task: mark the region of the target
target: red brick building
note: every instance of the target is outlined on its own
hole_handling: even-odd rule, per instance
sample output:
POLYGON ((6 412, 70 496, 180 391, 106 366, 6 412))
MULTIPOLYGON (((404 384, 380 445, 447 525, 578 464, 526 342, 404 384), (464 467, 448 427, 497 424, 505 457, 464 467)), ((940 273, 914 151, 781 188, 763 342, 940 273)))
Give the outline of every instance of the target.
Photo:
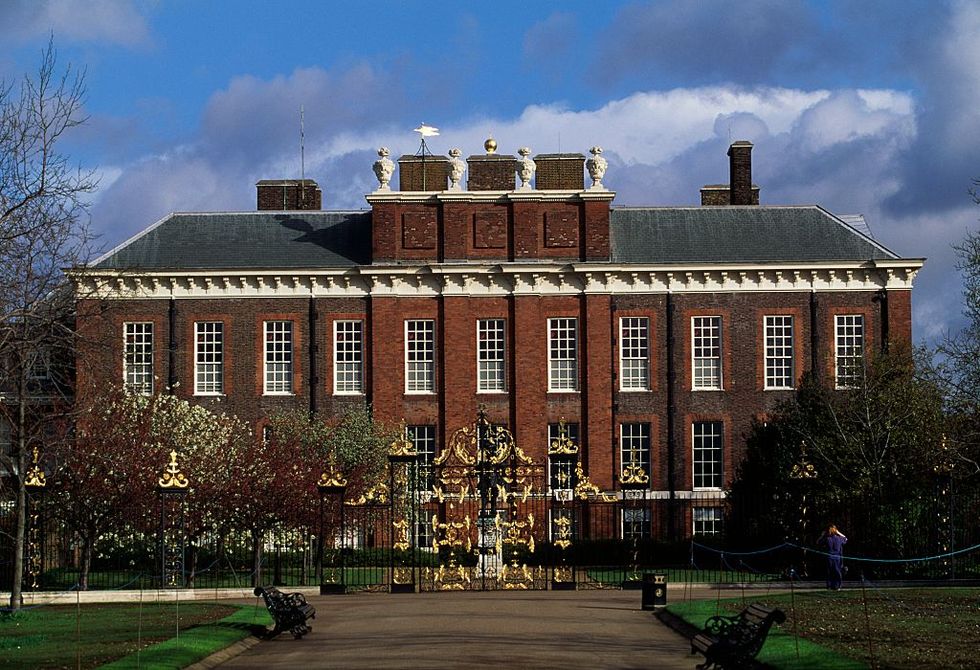
MULTIPOLYGON (((411 426, 418 449, 432 458, 483 404, 491 421, 508 426, 527 455, 544 462, 550 432, 563 417, 580 443, 582 464, 595 485, 611 491, 626 464, 640 465, 650 476, 648 498, 720 495, 733 474, 751 421, 793 392, 802 374, 812 369, 832 384, 848 385, 865 355, 891 341, 911 337, 910 288, 923 259, 901 258, 840 217, 817 206, 762 206, 751 178, 751 144, 737 141, 730 149, 731 183, 702 189, 702 207, 614 207, 614 194, 599 183, 586 189, 583 154, 537 155, 535 187, 515 185, 525 160, 491 153, 468 158, 468 190, 459 189, 461 161, 437 156, 406 156, 399 160, 400 190, 380 189, 366 196, 370 211, 320 211, 320 191, 312 180, 259 181, 257 212, 171 214, 72 276, 86 299, 80 300, 78 328, 91 345, 78 359, 79 385, 107 378, 145 392, 172 386, 181 397, 244 417, 260 432, 266 418, 278 408, 299 407, 330 415, 353 403, 370 402, 377 416, 411 426)), ((706 533, 716 520, 710 513, 698 519, 706 533)))

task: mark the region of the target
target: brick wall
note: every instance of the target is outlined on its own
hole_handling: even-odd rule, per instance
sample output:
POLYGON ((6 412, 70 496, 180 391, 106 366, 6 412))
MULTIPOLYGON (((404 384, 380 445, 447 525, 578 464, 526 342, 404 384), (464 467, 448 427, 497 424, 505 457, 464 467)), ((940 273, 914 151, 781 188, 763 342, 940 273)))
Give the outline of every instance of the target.
POLYGON ((584 172, 585 155, 578 153, 568 154, 541 154, 533 157, 536 165, 535 188, 539 190, 581 190, 585 189, 584 172))
POLYGON ((523 200, 491 202, 484 201, 464 202, 374 202, 372 216, 372 258, 374 262, 398 260, 426 260, 435 261, 475 259, 480 260, 563 259, 592 260, 609 260, 609 202, 570 199, 566 201, 523 200))
POLYGON ((257 210, 320 210, 322 206, 322 191, 314 180, 300 180, 263 180, 257 183, 257 210))
POLYGON ((516 161, 514 155, 495 155, 475 155, 467 158, 468 173, 467 178, 467 190, 472 191, 511 191, 515 189, 516 183, 516 161))
POLYGON ((426 155, 424 161, 421 156, 403 155, 398 160, 399 184, 399 191, 442 191, 446 189, 448 184, 449 168, 448 158, 441 156, 426 155))
MULTIPOLYGON (((764 315, 793 315, 796 376, 810 369, 815 359, 818 374, 832 384, 834 371, 834 316, 840 314, 863 314, 867 353, 881 347, 882 305, 878 292, 673 294, 673 318, 669 320, 666 294, 556 296, 333 299, 314 300, 315 326, 309 327, 309 299, 269 299, 179 300, 175 303, 177 394, 219 411, 233 412, 256 427, 272 412, 287 407, 308 409, 312 392, 321 413, 338 414, 353 403, 372 402, 377 416, 387 421, 437 425, 437 439, 445 446, 452 431, 471 421, 479 404, 485 404, 491 420, 509 425, 524 450, 538 462, 545 462, 547 425, 563 419, 580 424, 582 457, 593 482, 611 488, 619 469, 619 424, 635 420, 651 424, 652 488, 667 490, 671 444, 674 451, 673 486, 681 491, 691 489, 691 421, 722 421, 725 426, 724 481, 729 481, 744 451, 744 441, 754 417, 763 416, 793 392, 763 389, 764 315), (294 322, 294 394, 287 396, 262 395, 262 322, 267 319, 286 319, 294 322), (723 391, 691 390, 691 317, 700 314, 722 317, 723 391), (340 319, 364 320, 364 396, 333 395, 333 323, 340 319), (225 326, 225 395, 219 398, 194 396, 194 321, 221 321, 225 326), (579 330, 579 391, 548 392, 548 318, 576 317, 579 330), (642 315, 649 319, 649 391, 619 391, 619 318, 642 315), (405 394, 405 319, 432 319, 435 323, 435 393, 405 394), (476 322, 482 318, 506 318, 506 393, 477 393, 476 322), (673 440, 668 433, 668 321, 674 332, 673 440), (817 350, 811 352, 811 298, 815 300, 817 350), (311 342, 315 344, 316 377, 310 377, 311 342)), ((154 324, 154 369, 160 389, 169 376, 169 303, 165 300, 102 302, 80 301, 78 376, 80 396, 106 382, 121 383, 123 372, 123 322, 148 320, 154 324)), ((888 294, 889 335, 893 341, 911 336, 909 291, 893 291, 888 294)))

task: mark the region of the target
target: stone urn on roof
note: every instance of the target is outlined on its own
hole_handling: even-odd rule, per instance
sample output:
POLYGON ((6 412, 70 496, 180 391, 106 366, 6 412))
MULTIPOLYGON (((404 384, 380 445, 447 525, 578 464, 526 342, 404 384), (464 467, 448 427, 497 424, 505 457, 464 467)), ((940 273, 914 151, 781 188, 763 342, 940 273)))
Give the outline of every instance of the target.
POLYGON ((606 159, 602 157, 603 148, 597 145, 590 148, 590 152, 593 156, 586 161, 586 166, 593 183, 589 190, 607 190, 602 183, 602 179, 606 171, 608 164, 606 159))

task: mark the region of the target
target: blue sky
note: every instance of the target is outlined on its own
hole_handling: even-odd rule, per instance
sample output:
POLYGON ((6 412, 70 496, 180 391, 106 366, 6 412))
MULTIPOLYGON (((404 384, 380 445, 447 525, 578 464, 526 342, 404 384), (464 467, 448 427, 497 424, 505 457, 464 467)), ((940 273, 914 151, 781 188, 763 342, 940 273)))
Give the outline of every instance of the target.
POLYGON ((604 181, 617 192, 617 204, 695 205, 700 184, 726 181, 729 138, 754 141, 754 175, 764 204, 821 204, 835 213, 864 213, 878 239, 901 255, 929 257, 914 294, 915 337, 928 340, 962 324, 952 244, 976 228, 980 212, 967 195, 971 177, 980 177, 980 1, 665 0, 653 2, 303 2, 68 0, 5 0, 0 3, 0 78, 10 80, 35 67, 48 35, 53 33, 61 62, 87 69, 89 122, 67 140, 73 157, 102 175, 91 213, 103 247, 111 247, 173 210, 253 210, 256 179, 299 176, 299 107, 306 108, 306 174, 321 183, 327 208, 361 208, 376 183, 370 168, 378 145, 390 146, 393 154, 415 151, 417 140, 411 129, 424 120, 443 129, 432 148, 444 154, 453 145, 475 154, 489 132, 508 154, 527 144, 536 152, 604 147, 611 166, 604 181))

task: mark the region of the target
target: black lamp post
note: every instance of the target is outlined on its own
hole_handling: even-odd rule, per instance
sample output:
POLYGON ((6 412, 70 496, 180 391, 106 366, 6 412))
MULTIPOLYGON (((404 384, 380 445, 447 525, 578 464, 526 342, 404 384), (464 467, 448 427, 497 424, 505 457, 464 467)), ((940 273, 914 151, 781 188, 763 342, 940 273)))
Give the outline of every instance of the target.
MULTIPOLYGON (((631 462, 625 466, 620 476, 620 488, 622 492, 623 518, 623 527, 627 529, 627 511, 631 512, 629 522, 636 525, 638 516, 640 525, 648 522, 638 501, 643 501, 645 497, 645 492, 649 487, 649 476, 640 464, 631 462)), ((632 545, 630 554, 627 558, 628 565, 624 566, 624 578, 622 584, 623 589, 637 589, 641 588, 639 569, 639 539, 642 534, 642 525, 639 529, 635 528, 631 529, 632 539, 632 545)))
POLYGON ((390 557, 391 580, 390 585, 390 593, 411 593, 415 591, 416 554, 414 537, 415 533, 415 508, 413 498, 416 487, 415 480, 417 453, 403 426, 401 437, 393 442, 388 455, 389 465, 389 484, 392 524, 392 537, 390 557), (396 565, 396 551, 409 552, 407 564, 396 565))
POLYGON ((938 545, 937 549, 941 554, 947 556, 941 561, 946 569, 946 577, 950 579, 956 579, 956 571, 955 558, 951 555, 955 548, 955 532, 954 485, 953 472, 956 464, 947 442, 947 438, 944 433, 941 440, 941 455, 937 463, 934 467, 934 471, 937 476, 936 487, 936 499, 937 503, 936 524, 938 545))
POLYGON ((818 476, 816 468, 806 460, 806 443, 801 441, 800 461, 792 466, 789 475, 791 479, 797 481, 801 497, 800 500, 798 525, 799 529, 799 544, 801 548, 801 565, 798 573, 801 578, 807 578, 808 574, 806 542, 808 535, 809 507, 807 498, 810 488, 818 476))
MULTIPOLYGON (((477 413, 476 430, 476 463, 477 487, 481 503, 478 520, 480 571, 484 590, 487 577, 498 578, 497 574, 488 574, 487 565, 490 556, 497 552, 497 535, 500 531, 497 522, 498 509, 497 504, 500 488, 504 481, 501 469, 507 465, 498 461, 499 444, 493 429, 487 418, 484 407, 480 406, 477 413)), ((504 560, 504 556, 499 556, 500 561, 504 560)))
POLYGON ((552 590, 574 590, 577 586, 573 567, 569 565, 568 550, 573 543, 575 532, 575 511, 572 505, 576 484, 576 475, 579 452, 578 445, 569 437, 565 421, 560 419, 558 437, 550 442, 548 450, 552 494, 556 503, 552 510, 552 546, 557 554, 552 562, 553 567, 551 585, 552 590))
POLYGON ((341 593, 346 593, 346 565, 345 548, 346 538, 344 500, 348 481, 341 474, 323 472, 318 480, 317 485, 320 500, 319 515, 318 550, 317 565, 321 595, 341 593), (329 582, 324 581, 323 556, 325 536, 324 513, 324 506, 327 499, 334 500, 339 508, 340 543, 339 552, 339 579, 329 582))
POLYGON ((32 464, 25 474, 24 486, 26 490, 27 544, 27 575, 29 579, 29 587, 33 590, 39 589, 43 570, 43 559, 44 555, 43 546, 44 539, 43 524, 43 497, 46 485, 46 478, 39 462, 39 449, 34 446, 32 464))
POLYGON ((177 459, 177 452, 173 449, 170 453, 170 459, 158 481, 157 491, 160 502, 159 544, 160 550, 161 588, 171 587, 176 588, 183 585, 184 559, 184 502, 190 481, 180 470, 177 459))

